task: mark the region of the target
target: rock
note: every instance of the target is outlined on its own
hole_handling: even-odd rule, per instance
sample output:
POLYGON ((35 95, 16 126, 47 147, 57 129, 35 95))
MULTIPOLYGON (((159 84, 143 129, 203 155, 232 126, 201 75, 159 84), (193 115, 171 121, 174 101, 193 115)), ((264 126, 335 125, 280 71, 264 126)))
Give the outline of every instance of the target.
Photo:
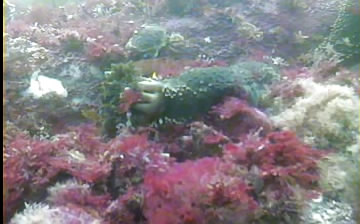
POLYGON ((355 224, 356 222, 352 218, 352 208, 349 204, 342 202, 324 198, 323 200, 319 200, 315 199, 309 203, 307 208, 303 211, 302 220, 301 224, 355 224))
POLYGON ((35 98, 39 98, 49 93, 54 93, 61 97, 65 97, 69 96, 67 91, 62 84, 63 83, 59 80, 47 77, 48 76, 39 75, 39 71, 34 72, 30 81, 30 86, 26 91, 26 93, 31 95, 35 98))

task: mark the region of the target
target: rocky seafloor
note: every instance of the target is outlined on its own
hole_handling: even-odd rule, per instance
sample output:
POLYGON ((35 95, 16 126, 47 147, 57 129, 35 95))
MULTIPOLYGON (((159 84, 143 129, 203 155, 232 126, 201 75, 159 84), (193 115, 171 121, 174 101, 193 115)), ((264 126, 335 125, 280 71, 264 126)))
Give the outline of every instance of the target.
POLYGON ((186 1, 164 0, 130 0, 28 1, 4 0, 4 85, 3 184, 4 223, 131 223, 167 224, 184 223, 258 223, 351 224, 359 222, 359 119, 358 115, 359 103, 359 33, 356 28, 359 20, 359 3, 354 1, 259 0, 192 0, 186 1), (124 87, 138 77, 160 81, 179 77, 183 73, 197 68, 228 67, 244 61, 254 61, 268 64, 278 71, 279 79, 265 90, 260 105, 254 105, 241 98, 232 96, 226 97, 201 116, 187 121, 171 122, 165 124, 133 126, 128 120, 136 97, 125 93, 124 87), (103 128, 108 116, 118 116, 122 119, 110 120, 116 128, 115 137, 104 136, 103 128), (142 32, 148 27, 156 28, 154 33, 142 32))

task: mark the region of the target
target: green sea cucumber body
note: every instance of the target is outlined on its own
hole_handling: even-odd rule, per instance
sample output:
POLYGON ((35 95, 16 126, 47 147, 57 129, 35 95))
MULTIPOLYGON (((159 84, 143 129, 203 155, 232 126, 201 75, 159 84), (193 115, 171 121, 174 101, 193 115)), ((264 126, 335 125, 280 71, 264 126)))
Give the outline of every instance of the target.
POLYGON ((226 96, 234 95, 248 99, 251 104, 257 105, 260 99, 267 91, 269 85, 281 77, 274 67, 260 62, 245 62, 226 67, 195 68, 184 72, 178 77, 164 80, 164 87, 163 91, 165 98, 164 109, 159 119, 166 121, 170 121, 181 122, 194 119, 208 112, 215 104, 220 103, 222 99, 226 96))

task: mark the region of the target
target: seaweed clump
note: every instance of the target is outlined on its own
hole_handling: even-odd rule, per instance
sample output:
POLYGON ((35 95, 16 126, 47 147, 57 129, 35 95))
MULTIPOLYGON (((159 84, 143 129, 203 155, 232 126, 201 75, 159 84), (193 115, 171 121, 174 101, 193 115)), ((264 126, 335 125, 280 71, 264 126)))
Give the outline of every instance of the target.
MULTIPOLYGON (((353 88, 332 84, 323 84, 317 83, 310 79, 300 79, 292 85, 298 86, 302 89, 302 93, 295 97, 296 101, 290 104, 287 109, 272 117, 275 124, 278 127, 294 131, 308 143, 320 148, 331 148, 341 151, 350 145, 355 144, 358 130, 358 114, 359 102, 357 97, 353 88)), ((278 99, 281 103, 281 98, 278 99)))
POLYGON ((352 215, 355 220, 359 221, 360 219, 359 213, 360 205, 358 200, 360 192, 359 193, 360 186, 359 167, 360 163, 359 158, 359 142, 345 148, 342 152, 334 153, 328 155, 319 163, 321 180, 320 178, 320 185, 326 197, 332 200, 347 204, 352 207, 352 215))
POLYGON ((117 130, 117 124, 126 124, 128 119, 126 116, 127 112, 129 111, 130 105, 138 101, 140 97, 136 92, 136 84, 140 77, 134 67, 131 63, 124 64, 120 63, 121 64, 113 64, 111 67, 111 71, 105 72, 105 79, 102 85, 102 105, 100 109, 100 115, 102 119, 102 131, 106 136, 111 137, 115 137, 117 130), (133 91, 128 90, 132 89, 133 91))
POLYGON ((358 28, 360 25, 359 1, 346 1, 343 5, 339 13, 338 17, 333 25, 331 33, 328 39, 329 43, 333 44, 335 50, 342 54, 344 56, 341 58, 343 64, 349 64, 358 63, 360 60, 360 32, 358 28))
POLYGON ((292 223, 288 220, 296 220, 305 200, 313 195, 313 190, 318 190, 319 172, 317 163, 325 153, 305 145, 292 132, 272 132, 263 138, 252 136, 240 143, 231 142, 221 147, 224 153, 175 163, 175 158, 165 151, 169 144, 149 140, 150 136, 144 133, 124 133, 105 143, 100 136, 97 129, 92 126, 86 125, 50 140, 37 140, 20 135, 5 147, 4 172, 6 187, 5 197, 7 218, 13 218, 10 223, 18 223, 26 217, 36 216, 37 220, 60 220, 66 223, 77 219, 96 220, 106 223, 147 223, 224 223, 244 222, 264 223, 268 221, 292 223), (38 201, 44 203, 45 210, 32 210, 38 201), (16 210, 20 214, 12 216, 16 210), (55 209, 60 213, 54 214, 55 209))
MULTIPOLYGON (((11 219, 15 212, 23 211, 22 215, 14 216, 11 223, 24 223, 17 220, 24 220, 24 216, 29 218, 38 214, 37 205, 27 206, 39 202, 49 204, 51 209, 59 210, 60 214, 50 217, 45 214, 37 216, 37 220, 46 221, 59 219, 64 223, 70 223, 78 219, 77 215, 102 220, 105 211, 110 204, 112 199, 118 197, 116 187, 121 187, 123 191, 128 191, 127 187, 136 186, 137 180, 142 177, 144 170, 150 159, 152 165, 158 162, 166 164, 169 158, 161 155, 161 147, 148 141, 146 135, 120 136, 107 143, 103 142, 96 127, 90 125, 86 125, 74 129, 63 135, 56 136, 50 140, 39 140, 23 135, 19 135, 4 147, 4 180, 6 187, 4 193, 6 206, 4 211, 7 219, 11 219), (72 212, 68 212, 68 208, 72 208, 72 212), (138 174, 133 174, 135 168, 138 174), (117 171, 114 175, 113 168, 117 171), (68 180, 64 184, 62 180, 68 180)), ((44 211, 38 211, 47 213, 48 209, 44 211)), ((109 223, 117 223, 117 220, 109 223)))
POLYGON ((326 39, 315 51, 316 53, 314 57, 314 61, 321 61, 321 59, 326 59, 331 58, 342 65, 349 66, 359 63, 360 59, 360 32, 358 28, 360 25, 360 15, 359 11, 360 5, 359 1, 348 0, 341 4, 339 14, 332 27, 329 35, 326 39))
POLYGON ((169 34, 165 28, 161 26, 157 25, 143 25, 141 29, 130 38, 125 47, 126 49, 130 51, 130 56, 135 59, 144 58, 154 58, 158 57, 162 49, 168 48, 171 50, 176 50, 177 45, 181 46, 184 39, 184 37, 177 33, 173 33, 169 34))

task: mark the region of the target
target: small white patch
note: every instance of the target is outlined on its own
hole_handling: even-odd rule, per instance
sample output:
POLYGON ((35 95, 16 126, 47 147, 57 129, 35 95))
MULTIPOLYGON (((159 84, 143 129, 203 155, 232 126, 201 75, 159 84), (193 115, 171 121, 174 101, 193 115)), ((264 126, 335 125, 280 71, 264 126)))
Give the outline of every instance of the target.
POLYGON ((263 57, 266 59, 271 60, 271 62, 273 65, 282 66, 286 66, 290 65, 285 61, 286 60, 280 57, 263 57))
POLYGON ((37 72, 33 74, 33 75, 30 82, 30 87, 28 88, 26 92, 31 95, 35 98, 40 98, 45 95, 49 93, 54 93, 58 95, 63 97, 67 97, 68 94, 66 90, 63 86, 61 81, 41 75, 38 75, 38 72, 37 72))
POLYGON ((128 128, 133 126, 131 120, 132 113, 130 111, 126 113, 126 117, 127 119, 126 123, 126 127, 128 127, 128 128))
POLYGON ((204 37, 204 41, 207 43, 211 43, 212 42, 210 37, 209 36, 205 38, 204 37))
POLYGON ((321 223, 324 223, 324 219, 323 218, 320 214, 315 213, 313 214, 312 215, 313 220, 317 221, 321 223))
POLYGON ((170 158, 170 154, 168 153, 161 153, 162 156, 170 158))
POLYGON ((85 155, 82 153, 78 151, 74 150, 70 150, 69 152, 68 150, 68 155, 73 159, 76 161, 81 162, 85 161, 86 159, 85 155))
POLYGON ((317 203, 321 203, 323 201, 323 197, 320 195, 319 197, 312 200, 313 202, 317 203))

